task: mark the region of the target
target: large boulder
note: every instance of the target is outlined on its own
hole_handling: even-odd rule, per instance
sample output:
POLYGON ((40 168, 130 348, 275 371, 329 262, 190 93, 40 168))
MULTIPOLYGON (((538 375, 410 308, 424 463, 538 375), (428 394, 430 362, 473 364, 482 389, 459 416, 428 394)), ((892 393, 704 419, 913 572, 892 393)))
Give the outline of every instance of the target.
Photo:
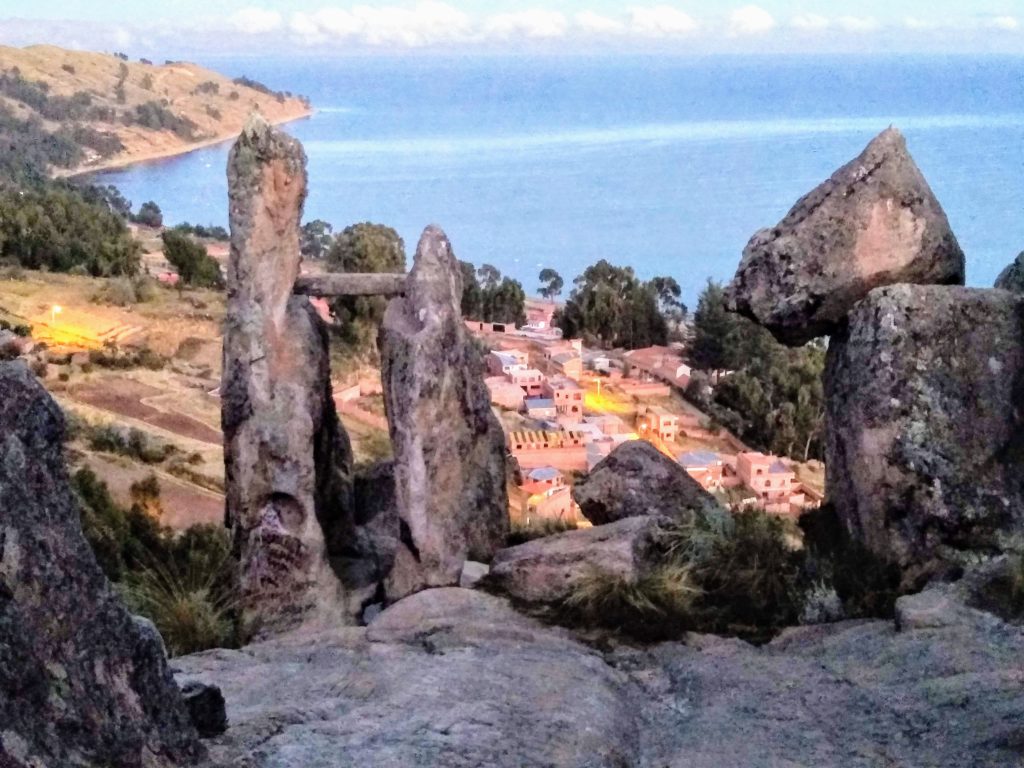
POLYGON ((298 623, 340 616, 343 592, 330 567, 321 522, 332 528, 331 540, 345 540, 354 525, 346 512, 351 509, 350 446, 336 415, 331 393, 327 332, 308 298, 291 295, 300 264, 299 229, 306 190, 305 155, 299 143, 255 116, 247 125, 231 151, 228 166, 231 237, 231 253, 227 277, 228 301, 223 347, 222 422, 225 439, 227 517, 241 565, 242 602, 246 617, 262 632, 282 631, 298 623))
POLYGON ((611 524, 576 530, 537 539, 498 552, 485 579, 488 586, 526 604, 554 605, 568 597, 578 582, 596 572, 633 582, 651 573, 659 563, 664 561, 661 534, 664 519, 646 516, 627 518, 611 524))
POLYGON ((160 636, 148 622, 134 620, 100 570, 82 533, 79 512, 69 484, 63 456, 64 422, 61 411, 22 362, 0 363, 0 730, 0 764, 6 768, 45 766, 122 766, 129 768, 189 765, 203 754, 182 698, 170 674, 160 636))
POLYGON ((383 389, 395 459, 395 489, 403 543, 396 564, 403 576, 392 580, 392 600, 422 586, 457 585, 465 560, 488 561, 505 542, 509 529, 504 435, 490 407, 490 397, 483 380, 482 355, 466 330, 461 315, 462 271, 442 230, 428 226, 420 240, 404 296, 390 301, 380 331, 383 389))
POLYGON ((1018 293, 1024 293, 1024 252, 1018 255, 1014 261, 1000 272, 994 284, 994 288, 1012 291, 1018 293))
POLYGON ((732 308, 768 328, 783 343, 799 346, 818 336, 835 334, 853 305, 874 288, 896 283, 964 284, 964 257, 940 204, 908 152, 903 136, 891 127, 874 139, 860 156, 834 173, 831 178, 802 198, 776 227, 757 232, 748 244, 727 296, 732 308))
POLYGON ((857 621, 790 630, 759 648, 740 641, 701 636, 644 647, 611 643, 600 649, 580 643, 566 630, 546 626, 514 612, 504 600, 474 591, 448 588, 423 591, 390 607, 365 628, 337 628, 322 634, 302 631, 235 651, 212 651, 174 660, 184 677, 221 686, 232 721, 226 732, 207 743, 218 764, 255 768, 400 766, 614 768, 745 768, 770 765, 875 768, 880 765, 991 768, 1019 765, 1024 708, 1020 671, 1024 634, 1020 629, 951 607, 942 621, 910 622, 897 633, 891 621, 857 621))
POLYGON ((875 290, 851 312, 848 329, 831 339, 825 374, 827 413, 827 495, 850 532, 878 554, 896 561, 905 569, 905 588, 984 554, 1024 550, 1024 438, 1021 384, 1024 373, 1024 297, 1003 291, 902 285, 875 290))
POLYGON ((585 517, 595 525, 602 525, 632 516, 658 516, 683 520, 692 518, 694 513, 711 511, 718 507, 717 502, 679 464, 668 457, 647 441, 637 440, 623 443, 597 464, 588 476, 573 487, 573 497, 585 517))

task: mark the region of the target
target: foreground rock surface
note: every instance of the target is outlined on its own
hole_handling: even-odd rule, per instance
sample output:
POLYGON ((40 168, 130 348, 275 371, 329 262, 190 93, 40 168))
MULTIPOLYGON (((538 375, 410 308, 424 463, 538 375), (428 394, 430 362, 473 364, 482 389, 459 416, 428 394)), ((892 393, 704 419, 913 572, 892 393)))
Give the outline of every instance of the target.
POLYGON ((299 143, 255 117, 247 126, 231 151, 228 167, 231 238, 222 390, 222 422, 225 439, 227 517, 241 564, 241 582, 245 615, 264 632, 279 631, 341 611, 341 585, 329 569, 322 521, 334 541, 350 538, 352 524, 345 517, 351 506, 351 448, 336 415, 331 394, 327 333, 307 298, 291 295, 300 264, 299 229, 306 190, 305 156, 299 143))
POLYGON ((77 506, 70 488, 63 457, 64 420, 60 410, 22 362, 0 363, 0 764, 6 768, 83 765, 156 767, 192 764, 202 753, 183 701, 167 667, 162 641, 150 623, 133 620, 102 574, 82 534, 77 506))
POLYGON ((629 518, 613 523, 549 536, 499 551, 495 557, 486 580, 489 586, 525 603, 538 604, 554 604, 569 596, 575 583, 596 571, 633 581, 646 575, 660 562, 659 536, 664 519, 646 516, 629 518))
POLYGON ((174 660, 182 676, 222 686, 232 724, 226 733, 208 743, 219 764, 251 768, 443 765, 447 768, 504 767, 617 768, 747 768, 766 765, 872 768, 882 765, 946 768, 1010 766, 1020 763, 1024 716, 1019 659, 1024 649, 1022 630, 997 622, 951 621, 941 626, 896 632, 891 621, 857 622, 792 630, 764 648, 712 637, 694 637, 690 646, 668 642, 646 650, 623 648, 602 654, 573 640, 564 630, 546 627, 515 613, 500 599, 469 590, 439 589, 419 593, 389 608, 367 628, 337 629, 328 634, 297 633, 236 651, 214 651, 174 660))
POLYGON ((874 291, 851 314, 848 331, 831 339, 825 377, 827 407, 827 494, 847 528, 878 554, 895 559, 903 568, 908 586, 981 555, 1024 550, 1024 439, 1021 383, 1024 372, 1024 297, 1002 291, 951 287, 895 286, 874 291))
POLYGON ((758 232, 748 243, 728 294, 733 308, 771 330, 781 342, 799 346, 816 337, 835 333, 854 304, 876 287, 899 283, 924 284, 964 284, 964 257, 941 206, 910 155, 902 135, 891 127, 873 140, 859 157, 837 171, 831 178, 802 198, 776 227, 758 232))
POLYGON ((624 442, 593 468, 587 477, 573 487, 573 497, 587 519, 595 525, 604 525, 624 518, 638 516, 659 516, 681 520, 691 519, 694 513, 711 511, 718 508, 717 502, 676 462, 666 456, 649 442, 642 440, 624 442))
POLYGON ((462 271, 442 230, 428 226, 420 240, 404 296, 390 301, 380 331, 383 388, 394 454, 396 504, 401 521, 402 541, 387 587, 388 597, 393 600, 425 586, 457 585, 465 560, 488 561, 505 542, 509 531, 504 439, 502 429, 491 411, 489 394, 483 382, 483 361, 461 318, 462 271))

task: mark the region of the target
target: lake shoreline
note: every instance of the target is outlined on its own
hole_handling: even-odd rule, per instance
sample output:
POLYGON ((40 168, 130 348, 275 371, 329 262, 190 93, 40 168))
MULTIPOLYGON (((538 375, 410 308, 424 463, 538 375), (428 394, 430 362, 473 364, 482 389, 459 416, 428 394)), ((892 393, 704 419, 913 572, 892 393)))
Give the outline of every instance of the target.
MULTIPOLYGON (((65 178, 69 179, 87 177, 95 174, 126 169, 135 166, 148 164, 183 156, 199 150, 232 141, 237 137, 243 127, 239 127, 236 131, 225 132, 214 137, 182 145, 174 149, 156 151, 111 159, 94 165, 82 166, 72 169, 64 169, 54 174, 54 178, 65 178)), ((309 107, 293 115, 270 121, 274 125, 283 125, 307 119, 313 116, 316 110, 309 107)))

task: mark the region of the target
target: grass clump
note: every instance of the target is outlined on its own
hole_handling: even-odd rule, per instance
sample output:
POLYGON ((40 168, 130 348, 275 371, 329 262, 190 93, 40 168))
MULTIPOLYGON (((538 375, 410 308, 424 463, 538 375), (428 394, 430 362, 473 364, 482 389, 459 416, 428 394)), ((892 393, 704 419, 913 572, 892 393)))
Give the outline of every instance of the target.
POLYGON ((753 510, 730 514, 698 514, 689 522, 667 525, 662 531, 653 565, 646 573, 634 578, 600 572, 588 573, 574 583, 570 594, 557 609, 558 619, 571 625, 612 629, 644 642, 679 638, 685 630, 736 636, 755 642, 765 642, 784 627, 797 623, 802 607, 802 553, 791 548, 782 519, 753 510))
POLYGON ((593 568, 574 584, 572 591, 560 608, 573 624, 615 630, 644 641, 659 641, 676 637, 693 624, 695 608, 701 596, 701 591, 688 567, 676 564, 667 564, 640 578, 630 578, 593 568))
POLYGON ((152 279, 144 275, 137 275, 132 277, 116 277, 107 279, 91 298, 93 303, 115 306, 127 307, 152 300, 157 292, 152 279))
POLYGON ((101 569, 124 596, 131 610, 151 620, 159 630, 171 655, 179 655, 217 647, 240 647, 249 635, 242 620, 238 602, 239 586, 227 531, 216 525, 196 525, 178 534, 159 524, 160 492, 157 477, 149 476, 131 487, 132 505, 126 509, 114 502, 107 486, 87 467, 73 474, 72 485, 78 499, 83 533, 101 569))
POLYGON ((507 541, 507 546, 514 546, 538 539, 572 530, 576 530, 578 526, 576 522, 559 519, 545 519, 528 523, 518 522, 512 523, 510 532, 507 541))
POLYGON ((133 428, 126 429, 110 425, 92 425, 83 421, 76 430, 77 435, 84 437, 92 450, 121 455, 149 464, 159 464, 177 453, 178 449, 171 444, 156 440, 140 430, 133 428))
POLYGON ((132 609, 153 621, 172 656, 192 653, 216 647, 230 647, 239 645, 245 633, 241 630, 234 568, 227 533, 211 526, 196 526, 185 532, 172 546, 172 556, 163 560, 155 558, 152 563, 129 575, 125 582, 124 596, 132 609))

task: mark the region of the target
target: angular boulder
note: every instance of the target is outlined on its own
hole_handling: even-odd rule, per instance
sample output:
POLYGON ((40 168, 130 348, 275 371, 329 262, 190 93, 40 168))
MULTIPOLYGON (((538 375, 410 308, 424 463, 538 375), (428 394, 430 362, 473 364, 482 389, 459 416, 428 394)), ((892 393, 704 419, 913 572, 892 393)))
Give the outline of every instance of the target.
POLYGON ((875 290, 851 312, 848 329, 831 339, 825 374, 827 413, 827 495, 848 530, 876 553, 898 562, 904 570, 904 587, 920 586, 929 576, 955 568, 981 555, 1024 550, 1024 400, 1024 297, 1003 291, 946 287, 901 285, 875 290))
POLYGON ((942 208, 909 153, 902 134, 890 127, 869 144, 863 153, 799 201, 776 227, 759 231, 746 246, 736 275, 728 290, 729 307, 769 329, 782 342, 797 347, 814 338, 835 333, 852 307, 874 288, 897 283, 963 285, 965 259, 942 208))
POLYGON ((397 557, 396 568, 401 564, 402 578, 392 579, 394 600, 422 586, 457 585, 465 560, 488 561, 505 542, 509 529, 504 435, 491 410, 489 394, 483 380, 483 357, 463 325, 460 308, 462 289, 461 269, 442 230, 429 226, 420 239, 404 297, 394 298, 386 310, 380 332, 384 397, 395 458, 395 489, 404 552, 397 557))
POLYGON ((150 623, 134 620, 102 573, 82 533, 79 511, 70 487, 63 456, 64 420, 59 408, 21 361, 0 363, 0 733, 0 765, 7 767, 101 765, 133 768, 190 765, 203 754, 184 703, 167 666, 162 640, 150 623))
MULTIPOLYGON (((246 126, 230 154, 228 169, 231 234, 231 253, 227 277, 228 303, 223 347, 222 422, 225 439, 227 517, 240 561, 244 612, 263 633, 279 631, 305 621, 340 615, 342 586, 329 568, 322 522, 336 530, 349 529, 351 448, 336 415, 331 392, 327 332, 307 298, 291 295, 300 264, 299 228, 306 191, 305 155, 299 143, 254 116, 246 126)), ((345 539, 344 531, 332 537, 345 539)))
POLYGON ((498 590, 523 603, 543 605, 555 604, 569 596, 575 583, 596 571, 633 581, 646 575, 664 559, 660 543, 662 519, 647 516, 627 518, 611 524, 576 530, 541 538, 498 552, 485 579, 488 586, 498 590))
POLYGON ((573 487, 573 497, 585 517, 595 525, 604 525, 624 518, 638 516, 659 516, 677 519, 690 519, 695 512, 707 512, 718 508, 717 502, 679 464, 668 457, 647 441, 637 440, 623 443, 597 464, 587 477, 573 487))
POLYGON ((1024 251, 1013 262, 1001 271, 994 284, 994 288, 1012 291, 1018 293, 1024 293, 1024 251))

